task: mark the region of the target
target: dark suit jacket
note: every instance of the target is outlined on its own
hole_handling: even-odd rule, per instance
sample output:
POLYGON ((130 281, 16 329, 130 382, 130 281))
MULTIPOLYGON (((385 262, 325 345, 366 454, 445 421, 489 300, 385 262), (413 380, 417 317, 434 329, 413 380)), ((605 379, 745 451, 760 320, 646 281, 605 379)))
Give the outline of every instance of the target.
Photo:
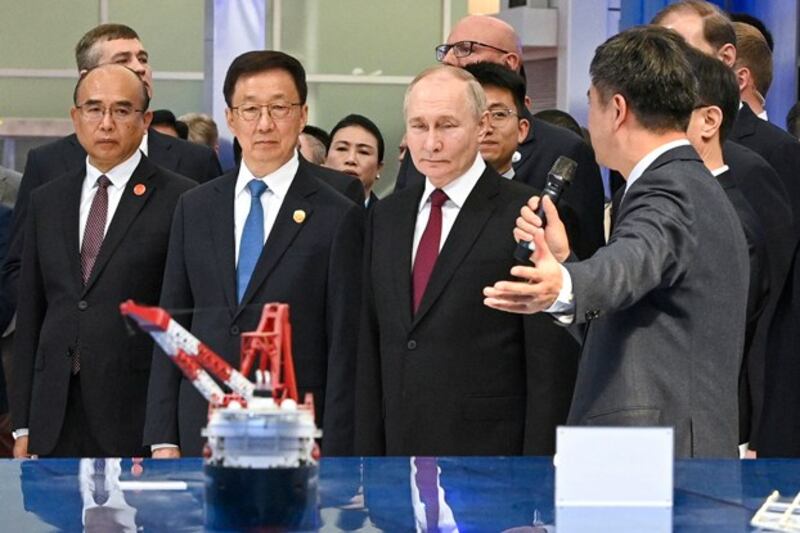
POLYGON ((748 260, 746 244, 739 219, 718 182, 709 174, 692 147, 678 147, 660 156, 628 190, 623 200, 608 244, 587 261, 564 264, 572 277, 576 326, 585 337, 569 420, 572 425, 673 426, 675 430, 675 451, 677 456, 736 457, 738 440, 737 387, 742 356, 748 281, 748 260))
MULTIPOLYGON (((17 302, 17 287, 23 247, 25 222, 28 210, 29 199, 32 191, 41 185, 57 177, 74 170, 84 171, 85 167, 86 152, 79 143, 76 135, 73 134, 29 151, 15 208, 11 242, 8 256, 2 267, 2 281, 14 306, 17 302)), ((221 174, 219 162, 214 152, 207 147, 171 137, 150 129, 148 133, 148 158, 155 164, 199 182, 205 182, 221 174)))
MULTIPOLYGON (((8 237, 10 230, 12 218, 12 209, 0 203, 0 260, 5 257, 8 247, 8 237)), ((4 332, 13 317, 14 311, 13 307, 5 296, 5 292, 0 287, 0 335, 4 332)), ((6 392, 6 383, 2 360, 0 360, 0 414, 8 412, 8 406, 6 392)))
POLYGON ((794 216, 795 235, 800 234, 800 143, 796 138, 774 125, 757 117, 746 103, 743 103, 730 134, 729 139, 758 153, 773 167, 782 180, 787 190, 794 216))
POLYGON ((307 172, 314 175, 321 181, 355 203, 363 207, 364 203, 364 190, 360 180, 349 175, 325 167, 319 166, 309 162, 299 155, 300 165, 307 172))
MULTIPOLYGON (((327 186, 301 165, 283 202, 241 305, 237 303, 235 266, 234 219, 234 191, 237 169, 186 194, 179 203, 172 230, 161 305, 168 309, 194 309, 193 313, 176 316, 193 334, 235 367, 240 367, 240 332, 255 330, 265 303, 282 302, 290 304, 293 335, 294 362, 301 396, 313 392, 318 423, 323 430, 323 453, 333 455, 352 454, 353 382, 360 296, 361 253, 363 240, 363 210, 327 186), (294 211, 304 210, 306 219, 300 223, 293 221, 294 211)), ((200 432, 207 422, 207 403, 159 349, 155 350, 148 398, 145 444, 178 443, 185 455, 200 455, 204 441, 200 432)))
POLYGON ((79 205, 85 170, 73 171, 43 186, 31 195, 20 286, 26 297, 20 300, 14 349, 13 378, 10 383, 13 428, 30 428, 29 451, 47 455, 56 444, 63 422, 71 373, 70 353, 78 349, 81 360, 81 386, 87 419, 94 437, 106 453, 113 456, 140 455, 147 383, 153 344, 145 332, 130 333, 119 311, 119 304, 128 299, 151 305, 158 302, 167 249, 170 224, 178 196, 193 185, 192 181, 160 168, 143 157, 128 183, 107 232, 90 278, 85 288, 81 280, 79 234, 79 205), (146 190, 140 197, 132 192, 135 184, 145 184, 146 190))
MULTIPOLYGON (((512 165, 515 171, 514 180, 527 184, 540 191, 544 189, 548 172, 559 156, 563 155, 571 158, 578 163, 576 175, 570 187, 566 189, 561 200, 571 206, 578 217, 574 221, 567 219, 573 250, 580 259, 590 257, 605 241, 603 227, 604 190, 601 175, 592 150, 583 139, 566 129, 551 124, 534 117, 526 109, 526 118, 532 123, 528 136, 518 149, 522 159, 512 165)), ((424 182, 424 177, 415 167, 408 152, 399 169, 395 190, 400 190, 408 185, 424 182)))
POLYGON ((781 298, 778 304, 768 338, 764 403, 759 431, 758 452, 759 457, 800 457, 800 373, 800 329, 798 325, 800 321, 800 246, 798 246, 781 298))
POLYGON ((565 421, 575 374, 578 345, 546 316, 524 317, 493 310, 483 305, 482 288, 509 276, 515 245, 512 233, 519 210, 531 194, 529 187, 504 179, 488 166, 462 207, 439 256, 418 312, 412 317, 411 302, 412 241, 419 203, 425 183, 418 183, 382 199, 370 212, 367 232, 363 315, 359 352, 357 386, 356 453, 367 455, 492 455, 553 454, 555 427, 565 421))
POLYGON ((764 231, 769 274, 770 289, 763 312, 758 321, 745 357, 746 369, 742 400, 740 405, 741 431, 740 438, 743 443, 749 441, 751 449, 758 449, 758 430, 763 405, 766 355, 769 328, 788 273, 796 239, 789 196, 782 180, 766 160, 752 150, 736 143, 728 141, 723 145, 723 156, 730 169, 730 176, 745 199, 754 210, 764 231))

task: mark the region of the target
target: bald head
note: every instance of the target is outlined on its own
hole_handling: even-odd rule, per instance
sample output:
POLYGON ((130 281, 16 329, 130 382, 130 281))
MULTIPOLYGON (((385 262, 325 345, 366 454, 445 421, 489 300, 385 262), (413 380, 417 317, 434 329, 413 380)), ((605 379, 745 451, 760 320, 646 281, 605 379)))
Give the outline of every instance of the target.
POLYGON ((110 63, 94 67, 86 71, 82 72, 74 89, 73 96, 73 104, 79 105, 81 89, 85 83, 93 83, 103 85, 107 79, 111 79, 118 80, 123 83, 130 83, 134 91, 141 94, 141 99, 137 99, 136 106, 144 111, 148 108, 150 99, 148 89, 145 83, 136 72, 126 66, 119 64, 110 63))
POLYGON ((457 50, 451 48, 443 59, 444 63, 456 66, 462 66, 480 61, 501 64, 515 71, 520 71, 522 52, 520 41, 513 27, 507 23, 494 17, 482 15, 470 15, 461 19, 452 30, 446 44, 451 45, 465 41, 471 41, 478 44, 472 44, 471 53, 463 57, 458 57, 457 50))

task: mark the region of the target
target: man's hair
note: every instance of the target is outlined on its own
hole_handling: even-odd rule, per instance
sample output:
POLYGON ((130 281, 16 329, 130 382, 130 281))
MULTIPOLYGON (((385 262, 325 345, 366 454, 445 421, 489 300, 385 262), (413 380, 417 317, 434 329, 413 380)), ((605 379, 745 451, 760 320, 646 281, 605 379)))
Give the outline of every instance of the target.
POLYGON ((526 92, 525 83, 521 76, 512 70, 502 65, 489 62, 476 62, 463 67, 477 79, 478 83, 483 87, 489 86, 508 91, 511 95, 513 99, 517 115, 521 117, 525 109, 525 100, 526 92))
POLYGON ((729 13, 728 15, 733 22, 742 22, 750 25, 758 29, 766 41, 770 51, 774 51, 774 40, 772 34, 761 19, 746 13, 729 13))
POLYGON ((766 97, 773 79, 773 68, 772 55, 766 40, 756 27, 740 22, 734 22, 737 39, 737 56, 734 68, 745 67, 749 69, 756 88, 762 97, 766 97))
POLYGON ((93 28, 82 37, 77 44, 75 50, 75 57, 77 66, 79 71, 89 70, 99 65, 100 58, 94 46, 97 42, 124 39, 139 39, 138 34, 131 28, 125 25, 119 24, 102 24, 93 28))
POLYGON ((789 111, 786 118, 786 124, 788 132, 796 138, 800 138, 800 102, 796 102, 789 111))
POLYGON ((179 117, 178 121, 185 123, 188 128, 187 140, 194 143, 206 145, 212 149, 216 147, 219 137, 218 128, 215 122, 209 115, 201 113, 188 113, 179 117))
POLYGON ((303 128, 302 133, 309 135, 316 139, 323 145, 326 155, 331 143, 331 136, 323 129, 319 127, 312 125, 308 124, 303 128))
POLYGON ((440 64, 428 68, 424 70, 414 78, 407 88, 404 96, 403 109, 404 116, 407 116, 407 112, 409 96, 416 84, 427 77, 435 75, 448 74, 454 78, 466 83, 467 98, 475 118, 479 120, 481 116, 486 110, 486 96, 481 86, 472 74, 461 68, 444 64, 440 64))
POLYGON ((590 67, 592 83, 604 104, 616 93, 622 95, 639 122, 645 129, 661 133, 668 131, 686 131, 696 98, 696 82, 686 56, 687 44, 678 34, 671 30, 655 26, 645 26, 629 29, 614 36, 598 47, 590 67))
POLYGON ((99 65, 82 72, 74 88, 73 95, 73 104, 78 107, 78 92, 84 81, 90 73, 100 68, 118 67, 127 70, 136 78, 142 93, 142 104, 141 111, 143 112, 148 109, 150 101, 150 97, 143 81, 133 70, 123 65, 112 64, 114 65, 99 65))
POLYGON ((305 71, 301 63, 293 57, 283 52, 268 50, 270 51, 252 51, 244 53, 235 58, 229 67, 223 85, 224 98, 229 108, 234 106, 232 100, 236 84, 239 79, 274 70, 283 70, 291 76, 298 93, 300 104, 306 104, 308 90, 305 71))
POLYGON ((650 23, 655 24, 661 24, 664 18, 671 14, 683 11, 693 13, 701 17, 703 22, 703 34, 706 41, 717 51, 727 44, 737 45, 735 32, 730 19, 719 7, 704 0, 681 0, 667 6, 657 13, 650 23))
POLYGON ((383 137, 377 125, 368 118, 362 115, 356 114, 349 114, 338 122, 331 131, 331 140, 335 136, 336 132, 345 127, 356 126, 360 127, 367 131, 375 137, 377 144, 377 153, 379 162, 383 162, 385 146, 383 137))
POLYGON ((582 128, 575 118, 566 112, 558 109, 545 109, 534 114, 534 117, 547 122, 569 130, 582 138, 584 135, 582 128))
POLYGON ((737 80, 732 70, 726 65, 715 57, 709 56, 693 48, 688 48, 687 57, 697 80, 697 100, 694 107, 716 106, 722 110, 722 122, 719 132, 721 144, 725 141, 732 129, 739 109, 739 92, 737 80))

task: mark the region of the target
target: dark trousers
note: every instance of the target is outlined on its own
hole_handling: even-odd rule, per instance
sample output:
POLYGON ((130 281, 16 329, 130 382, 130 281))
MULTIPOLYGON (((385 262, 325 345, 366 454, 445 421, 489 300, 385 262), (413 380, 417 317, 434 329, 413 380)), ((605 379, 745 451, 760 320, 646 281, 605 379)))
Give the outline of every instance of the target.
POLYGON ((60 435, 55 448, 45 457, 103 457, 107 455, 93 437, 86 416, 82 396, 80 382, 80 373, 71 377, 65 416, 60 435))

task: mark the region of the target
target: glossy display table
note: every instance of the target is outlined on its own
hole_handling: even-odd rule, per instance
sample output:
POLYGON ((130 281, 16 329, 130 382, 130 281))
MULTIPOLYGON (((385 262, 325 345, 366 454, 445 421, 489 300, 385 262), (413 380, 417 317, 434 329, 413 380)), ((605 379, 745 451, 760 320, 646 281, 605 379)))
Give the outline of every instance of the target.
MULTIPOLYGON (((554 499, 554 469, 550 458, 474 458, 407 459, 403 458, 360 458, 325 459, 320 463, 317 526, 324 531, 412 531, 425 528, 426 520, 436 520, 442 531, 562 531, 555 522, 554 499), (427 516, 424 501, 437 500, 427 516), (432 464, 437 475, 423 479, 432 464)), ((131 531, 194 531, 204 529, 204 476, 200 459, 160 461, 102 460, 62 460, 0 461, 0 531, 131 531)), ((761 503, 775 488, 785 495, 800 492, 800 460, 713 461, 695 460, 675 462, 675 502, 670 525, 676 531, 752 531, 748 522, 761 503)), ((609 518, 602 530, 619 532, 626 521, 624 515, 609 518)))

